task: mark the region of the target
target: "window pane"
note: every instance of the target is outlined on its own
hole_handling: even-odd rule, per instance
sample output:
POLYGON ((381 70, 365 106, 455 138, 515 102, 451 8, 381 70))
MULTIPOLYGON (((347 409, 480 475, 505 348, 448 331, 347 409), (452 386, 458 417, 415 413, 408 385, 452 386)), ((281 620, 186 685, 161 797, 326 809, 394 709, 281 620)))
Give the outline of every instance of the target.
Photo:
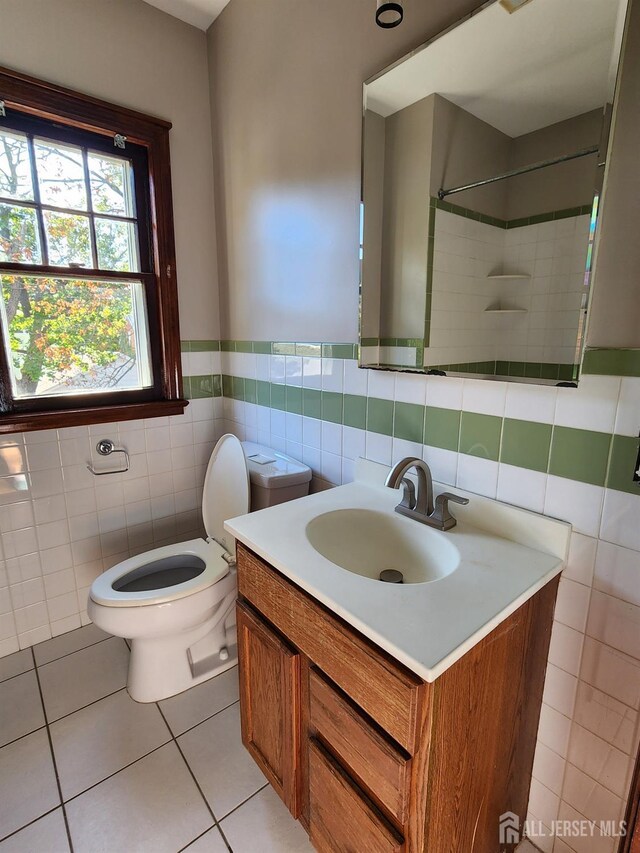
POLYGON ((132 169, 130 161, 95 153, 88 153, 88 160, 93 210, 97 213, 120 215, 135 218, 135 206, 133 201, 132 182, 132 169))
POLYGON ((98 260, 98 268, 106 270, 129 271, 135 271, 139 269, 137 254, 136 228, 134 224, 127 221, 95 218, 96 241, 98 260))
POLYGON ((46 211, 43 212, 50 264, 56 266, 67 266, 74 265, 92 267, 91 243, 89 219, 86 216, 46 211))
POLYGON ((87 210, 87 201, 82 154, 80 149, 52 142, 35 139, 34 144, 41 203, 69 209, 87 210))
POLYGON ((140 282, 114 282, 3 275, 2 280, 2 303, 14 395, 19 398, 138 389, 152 385, 143 288, 140 282))
POLYGON ((0 130, 0 196, 18 200, 33 200, 33 189, 28 147, 26 136, 0 130))
POLYGON ((36 211, 31 208, 14 205, 0 204, 0 261, 4 262, 41 263, 41 254, 36 211))

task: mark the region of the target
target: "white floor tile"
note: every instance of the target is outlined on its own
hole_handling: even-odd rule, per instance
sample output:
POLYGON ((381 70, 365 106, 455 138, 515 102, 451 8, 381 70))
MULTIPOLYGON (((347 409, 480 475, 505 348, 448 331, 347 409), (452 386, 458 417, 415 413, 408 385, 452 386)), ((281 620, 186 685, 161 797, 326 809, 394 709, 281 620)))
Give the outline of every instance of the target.
POLYGON ((45 730, 40 730, 0 749, 0 838, 14 832, 57 806, 60 802, 47 734, 45 730))
POLYGON ((258 850, 263 853, 311 853, 314 849, 301 825, 294 820, 273 789, 267 786, 220 823, 233 851, 240 853, 258 850))
POLYGON ((0 684, 0 746, 10 742, 43 726, 45 722, 41 699, 35 671, 28 671, 0 684))
POLYGON ((214 822, 175 744, 170 743, 71 801, 66 807, 72 841, 76 853, 122 853, 126 851, 152 851, 156 853, 175 853, 205 831, 214 822))
POLYGON ((46 853, 68 853, 69 849, 67 834, 62 809, 58 808, 13 835, 0 844, 0 853, 46 853))
POLYGON ((218 821, 266 784, 266 779, 241 743, 239 705, 235 704, 180 737, 178 741, 193 772, 218 821))
MULTIPOLYGON (((185 853, 214 853, 228 853, 228 848, 217 826, 215 826, 203 835, 186 848, 185 853)), ((237 851, 237 853, 242 853, 242 851, 237 851)), ((2 852, 0 847, 0 853, 2 852)))
POLYGON ((108 638, 110 636, 93 624, 91 624, 38 644, 33 648, 37 665, 40 666, 66 655, 82 649, 108 638))
POLYGON ((155 704, 142 704, 134 702, 124 690, 76 712, 51 725, 51 735, 63 797, 66 800, 80 793, 170 740, 171 735, 155 704))
POLYGON ((40 667, 39 672, 45 707, 49 723, 107 695, 125 687, 127 678, 129 651, 123 639, 111 638, 40 667))
POLYGON ((34 668, 33 667, 33 659, 31 649, 23 649, 0 659, 0 682, 13 677, 34 668))
POLYGON ((238 701, 239 697, 238 676, 237 666, 233 668, 178 695, 162 701, 160 707, 174 735, 177 736, 238 701))

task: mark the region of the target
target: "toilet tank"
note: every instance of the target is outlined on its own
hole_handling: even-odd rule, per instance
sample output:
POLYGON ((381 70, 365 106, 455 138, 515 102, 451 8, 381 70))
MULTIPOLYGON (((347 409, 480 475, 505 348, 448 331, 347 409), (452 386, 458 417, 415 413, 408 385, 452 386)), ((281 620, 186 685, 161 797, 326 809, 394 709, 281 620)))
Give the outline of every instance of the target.
POLYGON ((256 443, 245 441, 243 447, 247 461, 251 485, 251 512, 308 495, 312 470, 306 465, 280 452, 256 443))

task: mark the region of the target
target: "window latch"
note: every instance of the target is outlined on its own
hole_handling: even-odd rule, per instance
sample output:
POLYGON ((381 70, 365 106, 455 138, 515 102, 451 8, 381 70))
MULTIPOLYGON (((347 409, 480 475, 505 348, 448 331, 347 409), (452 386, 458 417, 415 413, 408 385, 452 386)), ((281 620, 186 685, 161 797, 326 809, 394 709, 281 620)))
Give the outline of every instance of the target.
POLYGON ((117 133, 114 136, 114 147, 119 147, 117 148, 125 149, 126 145, 126 141, 127 137, 124 135, 117 133))
POLYGON ((0 117, 5 117, 6 115, 6 111, 5 102, 4 100, 0 100, 0 117))

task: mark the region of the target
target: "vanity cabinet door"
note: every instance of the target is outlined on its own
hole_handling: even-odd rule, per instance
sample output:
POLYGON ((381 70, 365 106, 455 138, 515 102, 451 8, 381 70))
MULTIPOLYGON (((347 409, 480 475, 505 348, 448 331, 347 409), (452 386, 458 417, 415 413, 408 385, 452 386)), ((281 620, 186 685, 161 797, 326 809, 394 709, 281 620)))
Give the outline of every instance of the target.
POLYGON ((248 607, 239 601, 237 609, 241 725, 243 743, 294 817, 298 817, 300 805, 299 778, 300 754, 300 654, 248 607))

